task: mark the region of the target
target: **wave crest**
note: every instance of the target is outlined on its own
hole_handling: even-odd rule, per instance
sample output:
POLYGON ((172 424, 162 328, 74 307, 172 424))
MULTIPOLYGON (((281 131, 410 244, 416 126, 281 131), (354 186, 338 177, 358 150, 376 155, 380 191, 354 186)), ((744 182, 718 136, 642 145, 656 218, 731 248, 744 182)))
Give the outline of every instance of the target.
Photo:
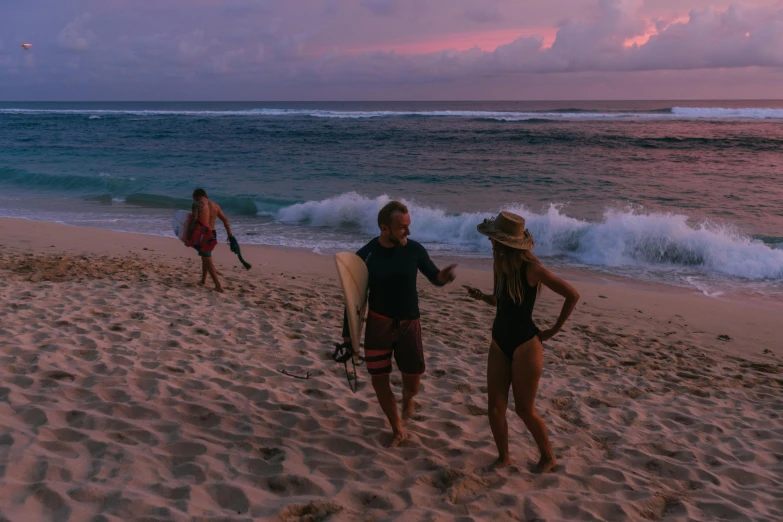
MULTIPOLYGON (((521 205, 503 208, 524 216, 536 242, 536 253, 543 256, 563 256, 583 264, 604 267, 684 268, 697 271, 721 274, 751 280, 783 280, 783 250, 747 236, 732 227, 706 221, 694 222, 684 215, 669 213, 646 213, 638 209, 607 209, 601 222, 590 222, 565 215, 562 205, 550 205, 545 212, 536 213, 521 205)), ((392 199, 385 194, 371 199, 352 192, 328 199, 292 205, 279 210, 275 218, 282 223, 316 227, 340 227, 354 229, 365 235, 377 235, 377 212, 392 199)), ((401 200, 408 205, 412 217, 411 238, 429 244, 435 249, 456 252, 489 254, 491 248, 487 239, 476 230, 476 225, 494 213, 449 213, 440 209, 419 205, 412 201, 401 200)))
POLYGON ((424 111, 390 111, 386 110, 366 111, 311 109, 291 109, 261 108, 237 110, 199 110, 67 109, 0 108, 0 114, 15 115, 86 115, 93 119, 97 117, 130 115, 135 116, 248 117, 303 117, 349 119, 384 118, 418 118, 422 117, 484 119, 500 121, 530 121, 539 122, 549 120, 640 119, 783 119, 783 109, 771 108, 672 107, 663 109, 615 111, 575 109, 559 109, 535 111, 483 111, 479 110, 465 111, 456 110, 424 111))

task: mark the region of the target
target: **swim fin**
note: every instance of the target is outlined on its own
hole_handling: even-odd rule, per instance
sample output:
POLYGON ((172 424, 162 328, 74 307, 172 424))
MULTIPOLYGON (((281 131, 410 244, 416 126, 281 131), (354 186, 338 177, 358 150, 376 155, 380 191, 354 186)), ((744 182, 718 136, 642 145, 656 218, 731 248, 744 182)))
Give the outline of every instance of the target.
POLYGON ((228 237, 231 252, 236 254, 240 262, 241 262, 245 269, 249 270, 252 266, 242 258, 240 247, 235 237, 233 236, 228 237))

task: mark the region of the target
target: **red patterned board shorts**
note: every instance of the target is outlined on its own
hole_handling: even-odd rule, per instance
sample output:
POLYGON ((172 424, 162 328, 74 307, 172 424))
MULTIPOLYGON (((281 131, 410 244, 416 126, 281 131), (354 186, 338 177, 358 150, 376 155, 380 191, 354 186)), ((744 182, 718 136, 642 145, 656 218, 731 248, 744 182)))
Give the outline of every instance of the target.
POLYGON ((383 375, 391 373, 392 368, 391 361, 393 356, 402 374, 409 375, 422 375, 425 371, 425 363, 424 359, 420 324, 420 320, 395 320, 369 311, 367 319, 365 337, 365 363, 371 375, 383 375))
POLYGON ((199 256, 204 257, 211 257, 212 253, 217 244, 216 231, 210 229, 197 220, 193 233, 190 239, 192 245, 197 251, 199 256))

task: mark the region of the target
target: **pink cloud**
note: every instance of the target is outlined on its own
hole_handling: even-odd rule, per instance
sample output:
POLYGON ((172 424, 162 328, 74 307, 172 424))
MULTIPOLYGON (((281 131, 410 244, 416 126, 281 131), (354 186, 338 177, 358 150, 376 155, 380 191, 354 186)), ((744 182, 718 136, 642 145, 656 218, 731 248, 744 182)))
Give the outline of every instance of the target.
MULTIPOLYGON (((432 93, 462 93, 464 85, 479 93, 520 93, 521 82, 548 92, 545 86, 563 83, 580 97, 590 92, 561 78, 576 76, 600 83, 609 77, 639 87, 629 79, 645 77, 644 71, 672 71, 691 82, 721 74, 706 71, 730 71, 734 80, 744 71, 766 85, 747 85, 748 92, 771 92, 767 84, 783 70, 783 3, 779 0, 748 0, 732 4, 722 0, 553 0, 544 3, 531 0, 305 0, 284 3, 271 0, 163 0, 145 3, 128 0, 80 0, 76 2, 40 0, 40 4, 9 3, 0 22, 0 33, 5 44, 0 54, 0 97, 13 98, 28 94, 31 85, 41 85, 66 96, 68 86, 112 94, 102 86, 133 83, 140 92, 198 92, 202 85, 219 85, 214 92, 244 92, 263 97, 265 92, 311 92, 315 96, 361 86, 369 93, 397 92, 400 98, 412 93, 428 97, 422 86, 429 85, 432 93), (14 43, 29 40, 36 45, 30 53, 20 55, 14 43)), ((670 85, 682 86, 670 77, 670 85)), ((732 90, 743 84, 733 81, 732 90)))
POLYGON ((454 46, 446 50, 406 56, 396 50, 337 57, 331 67, 321 67, 320 71, 329 70, 329 78, 356 75, 366 78, 370 70, 387 81, 421 81, 427 79, 454 79, 477 74, 490 75, 520 73, 557 73, 587 71, 627 71, 754 67, 783 67, 783 10, 734 4, 724 11, 711 8, 692 11, 688 17, 670 22, 658 23, 639 15, 640 0, 600 0, 597 15, 587 19, 570 19, 561 24, 550 47, 541 35, 531 34, 521 36, 490 51, 475 47, 464 49, 454 46))
POLYGON ((542 35, 544 47, 550 47, 555 40, 557 29, 553 27, 547 28, 519 29, 504 29, 467 33, 444 34, 435 36, 431 39, 424 39, 411 42, 389 43, 342 49, 347 54, 358 54, 372 52, 391 52, 402 55, 420 55, 434 53, 444 50, 451 50, 464 51, 475 48, 489 52, 495 51, 497 48, 524 36, 542 35))

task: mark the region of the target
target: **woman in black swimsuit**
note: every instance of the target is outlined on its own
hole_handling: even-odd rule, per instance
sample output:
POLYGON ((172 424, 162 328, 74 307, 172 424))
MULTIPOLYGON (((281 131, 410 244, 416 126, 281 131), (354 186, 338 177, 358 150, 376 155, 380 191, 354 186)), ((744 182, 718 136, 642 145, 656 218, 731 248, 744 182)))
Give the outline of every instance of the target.
POLYGON ((532 434, 541 452, 541 457, 535 468, 539 472, 552 471, 556 466, 556 460, 550 445, 545 424, 535 410, 535 399, 543 367, 543 343, 554 336, 562 327, 574 309, 580 296, 572 286, 543 267, 530 250, 534 247, 533 238, 525 227, 525 220, 516 214, 502 212, 494 219, 485 221, 477 227, 479 232, 490 237, 493 246, 495 290, 489 296, 477 289, 468 287, 468 292, 471 297, 497 307, 492 333, 487 372, 489 419, 499 455, 495 467, 504 467, 510 464, 506 415, 509 389, 513 386, 516 411, 532 434), (532 312, 542 284, 566 299, 557 322, 552 328, 542 331, 533 323, 532 312))

